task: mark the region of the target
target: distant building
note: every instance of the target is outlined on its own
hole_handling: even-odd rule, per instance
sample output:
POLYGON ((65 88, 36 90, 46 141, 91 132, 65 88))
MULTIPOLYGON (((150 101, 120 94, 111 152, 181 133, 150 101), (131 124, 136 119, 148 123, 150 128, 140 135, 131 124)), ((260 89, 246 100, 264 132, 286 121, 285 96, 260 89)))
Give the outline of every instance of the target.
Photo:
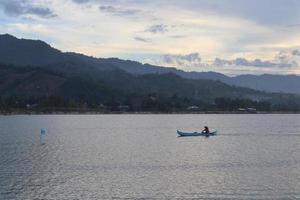
POLYGON ((238 108, 238 111, 244 113, 256 113, 257 111, 257 109, 255 108, 248 107, 250 108, 238 108))
POLYGON ((195 105, 191 106, 190 106, 186 109, 190 111, 195 111, 199 110, 199 107, 195 105))

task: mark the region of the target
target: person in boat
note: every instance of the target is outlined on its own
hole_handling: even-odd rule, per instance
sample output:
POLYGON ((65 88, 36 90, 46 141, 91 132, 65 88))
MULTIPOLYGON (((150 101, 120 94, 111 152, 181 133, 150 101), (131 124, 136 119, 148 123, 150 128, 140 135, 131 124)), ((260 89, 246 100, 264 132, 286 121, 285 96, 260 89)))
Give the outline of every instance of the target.
POLYGON ((210 134, 210 131, 208 127, 206 126, 205 126, 203 131, 202 132, 206 134, 210 134))

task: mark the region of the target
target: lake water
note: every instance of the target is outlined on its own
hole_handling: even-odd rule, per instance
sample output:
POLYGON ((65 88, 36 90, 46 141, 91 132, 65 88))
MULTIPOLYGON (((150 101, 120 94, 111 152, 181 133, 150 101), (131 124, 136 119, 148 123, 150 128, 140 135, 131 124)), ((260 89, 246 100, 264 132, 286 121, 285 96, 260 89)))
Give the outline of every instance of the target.
POLYGON ((49 115, 27 116, 0 116, 0 199, 40 200, 111 199, 263 199, 300 199, 300 115, 49 115), (176 133, 177 129, 188 131, 201 130, 205 125, 218 130, 220 135, 213 137, 177 137, 176 133), (40 141, 40 131, 44 127, 48 133, 40 141))

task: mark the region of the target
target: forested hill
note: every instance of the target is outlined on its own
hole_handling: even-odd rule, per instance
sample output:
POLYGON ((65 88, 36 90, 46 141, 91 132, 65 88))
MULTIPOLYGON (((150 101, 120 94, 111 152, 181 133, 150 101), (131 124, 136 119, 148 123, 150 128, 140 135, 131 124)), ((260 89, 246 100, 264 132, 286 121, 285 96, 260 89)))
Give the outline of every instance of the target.
POLYGON ((215 73, 201 73, 185 72, 172 68, 167 68, 141 64, 137 62, 120 60, 115 58, 107 59, 100 59, 74 53, 64 53, 41 41, 18 39, 10 35, 0 35, 0 77, 0 109, 5 110, 13 108, 22 109, 41 109, 50 108, 55 109, 59 108, 63 109, 87 108, 111 110, 150 111, 162 111, 166 112, 177 111, 185 111, 189 108, 200 110, 235 110, 246 107, 253 107, 259 110, 300 110, 300 99, 298 95, 269 93, 241 87, 231 86, 217 80, 210 80, 217 75, 220 80, 226 76, 215 73))
POLYGON ((107 70, 100 70, 96 67, 86 65, 82 66, 71 62, 64 62, 64 63, 40 67, 32 66, 23 67, 11 65, 0 65, 0 93, 1 97, 0 102, 0 110, 6 110, 12 108, 25 109, 23 108, 36 109, 44 109, 48 108, 55 109, 59 108, 63 109, 88 108, 95 109, 118 110, 123 109, 133 111, 161 111, 166 112, 181 111, 185 111, 192 106, 196 106, 198 110, 236 110, 240 107, 253 107, 259 110, 298 110, 300 107, 300 99, 297 95, 281 94, 273 94, 227 85, 219 81, 185 79, 173 74, 159 74, 133 75, 119 69, 107 70))
POLYGON ((0 36, 0 63, 2 64, 20 66, 39 66, 39 67, 51 65, 62 65, 68 63, 72 63, 77 66, 84 67, 94 67, 100 70, 111 70, 120 69, 130 74, 136 75, 153 74, 165 74, 172 73, 187 79, 198 79, 219 80, 226 84, 250 88, 263 91, 271 92, 295 93, 300 94, 300 76, 292 75, 287 76, 281 75, 269 75, 267 74, 258 76, 254 75, 244 75, 233 77, 229 77, 220 73, 212 72, 187 72, 173 68, 162 67, 150 65, 128 60, 123 60, 116 58, 112 58, 104 59, 91 57, 75 53, 64 53, 39 40, 35 40, 19 39, 13 36, 5 34, 0 36))

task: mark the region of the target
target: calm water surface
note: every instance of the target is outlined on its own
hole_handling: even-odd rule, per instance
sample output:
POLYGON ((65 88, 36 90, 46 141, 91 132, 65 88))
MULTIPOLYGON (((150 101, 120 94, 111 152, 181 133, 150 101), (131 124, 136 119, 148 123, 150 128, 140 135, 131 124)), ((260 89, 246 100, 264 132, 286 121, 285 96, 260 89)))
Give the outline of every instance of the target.
POLYGON ((0 116, 0 199, 40 200, 99 199, 300 199, 300 115, 75 115, 27 116, 0 116), (214 138, 190 137, 180 138, 176 136, 176 129, 188 131, 201 130, 204 125, 217 129, 220 134, 214 138), (40 131, 42 127, 48 130, 47 135, 40 142, 40 131))

